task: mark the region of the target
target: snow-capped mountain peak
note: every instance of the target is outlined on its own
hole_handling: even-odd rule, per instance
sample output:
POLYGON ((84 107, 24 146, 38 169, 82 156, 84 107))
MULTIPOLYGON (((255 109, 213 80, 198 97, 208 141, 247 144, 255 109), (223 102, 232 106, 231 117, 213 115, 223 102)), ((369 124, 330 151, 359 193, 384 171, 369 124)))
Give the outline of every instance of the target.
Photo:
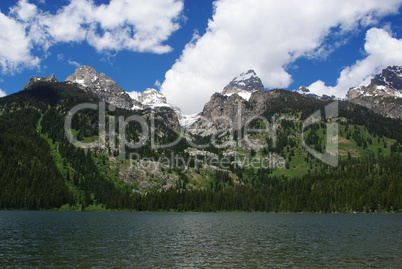
POLYGON ((390 66, 385 69, 383 69, 381 73, 376 75, 368 86, 363 86, 351 88, 346 96, 350 100, 361 97, 387 97, 402 98, 402 66, 390 66))
POLYGON ((325 95, 320 96, 310 91, 310 89, 305 86, 301 86, 300 88, 293 91, 294 92, 298 93, 307 97, 310 97, 325 100, 336 100, 341 98, 336 98, 334 95, 330 96, 323 94, 325 95))
POLYGON ((385 69, 382 70, 381 74, 376 75, 372 80, 370 85, 376 85, 379 90, 381 90, 385 88, 388 88, 396 92, 402 93, 402 66, 390 66, 385 69))
POLYGON ((250 69, 246 72, 241 73, 238 77, 234 78, 233 81, 238 82, 248 81, 249 80, 253 78, 258 78, 255 72, 255 71, 250 69))
POLYGON ((310 91, 310 89, 305 86, 302 86, 298 89, 294 90, 294 92, 299 93, 299 94, 313 97, 317 97, 319 96, 315 94, 310 91))
POLYGON ((73 74, 67 77, 66 82, 69 82, 78 84, 78 85, 83 87, 87 87, 92 84, 99 78, 96 70, 89 66, 85 65, 77 68, 73 74))
POLYGON ((148 88, 142 92, 130 92, 129 94, 132 99, 138 103, 131 108, 134 110, 139 110, 148 108, 153 109, 157 109, 163 107, 170 108, 176 113, 179 123, 182 128, 186 129, 190 126, 200 117, 199 113, 188 115, 183 114, 180 108, 168 103, 166 97, 159 91, 153 88, 148 88))
POLYGON ((131 108, 134 110, 139 110, 147 108, 151 108, 151 109, 159 107, 168 107, 174 109, 173 106, 168 103, 166 97, 159 91, 155 89, 151 88, 147 88, 146 90, 142 92, 137 92, 135 91, 127 93, 131 96, 130 97, 137 103, 131 108))
POLYGON ((167 102, 166 98, 161 92, 156 90, 157 89, 150 88, 148 88, 138 96, 138 101, 142 103, 144 105, 150 105, 163 104, 167 104, 167 102))
POLYGON ((358 87, 354 87, 350 89, 346 97, 350 100, 360 97, 387 97, 402 98, 402 91, 399 91, 390 87, 385 86, 381 85, 372 85, 369 87, 362 86, 358 87))
POLYGON ((121 108, 130 109, 133 105, 133 101, 123 89, 113 80, 105 74, 103 73, 98 74, 96 70, 89 66, 84 65, 77 68, 74 73, 67 77, 65 81, 69 83, 76 84, 80 88, 85 91, 89 92, 95 95, 100 99, 121 108))
POLYGON ((401 97, 402 98, 402 66, 390 66, 384 69, 372 79, 369 85, 350 88, 347 94, 348 101, 354 103, 365 106, 383 115, 394 118, 400 118, 402 115, 401 97))
POLYGON ((230 96, 234 94, 236 94, 248 101, 252 93, 258 91, 263 91, 264 87, 260 79, 253 70, 249 70, 246 72, 242 73, 237 77, 236 77, 223 89, 222 94, 226 96, 230 96))

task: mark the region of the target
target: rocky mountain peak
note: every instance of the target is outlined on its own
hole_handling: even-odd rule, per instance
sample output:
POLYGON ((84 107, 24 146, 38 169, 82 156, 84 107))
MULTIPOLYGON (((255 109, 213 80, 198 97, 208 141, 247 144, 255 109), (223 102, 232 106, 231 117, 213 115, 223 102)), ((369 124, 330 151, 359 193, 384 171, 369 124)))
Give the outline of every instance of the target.
POLYGON ((298 89, 294 91, 301 94, 304 93, 310 93, 310 88, 309 90, 306 86, 302 86, 298 89))
POLYGON ((159 91, 155 90, 157 89, 150 88, 148 88, 138 96, 138 101, 142 103, 144 105, 165 104, 167 104, 167 100, 165 96, 159 91))
POLYGON ((384 86, 392 89, 396 91, 402 91, 402 66, 390 66, 385 69, 382 70, 381 74, 377 74, 371 81, 371 85, 384 86))
POLYGON ((38 76, 30 78, 30 81, 27 83, 26 84, 23 89, 27 89, 28 88, 34 84, 38 82, 43 82, 41 81, 48 82, 58 82, 54 74, 49 75, 51 76, 45 77, 40 77, 38 76))
POLYGON ((94 94, 99 98, 104 101, 108 102, 118 107, 127 109, 131 109, 133 105, 133 101, 127 93, 113 80, 105 74, 103 73, 98 74, 96 70, 89 66, 84 65, 77 68, 73 74, 67 77, 66 82, 76 84, 80 88, 84 90, 94 94))
POLYGON ((347 98, 350 102, 365 106, 381 114, 389 117, 398 118, 402 117, 402 66, 390 66, 384 69, 372 79, 369 85, 365 86, 350 88, 347 94, 347 98))
POLYGON ((323 94, 325 95, 320 96, 310 91, 310 89, 305 86, 301 86, 300 88, 293 91, 294 92, 303 95, 307 97, 315 98, 325 100, 334 100, 337 98, 334 95, 330 96, 323 94))
POLYGON ((390 66, 380 72, 382 73, 376 75, 368 86, 363 86, 351 88, 346 97, 350 100, 361 97, 391 97, 402 98, 402 66, 390 66))
POLYGON ((163 120, 170 126, 175 129, 185 128, 195 120, 193 120, 194 116, 192 115, 183 115, 180 108, 168 103, 166 97, 159 91, 153 88, 148 88, 142 92, 131 92, 130 95, 134 103, 133 110, 138 110, 149 109, 161 112, 163 120))
POLYGON ((298 87, 300 88, 293 91, 302 95, 304 95, 308 97, 320 98, 319 97, 319 96, 311 92, 310 89, 305 86, 300 86, 302 87, 298 87))
POLYGON ((96 70, 89 66, 85 65, 77 68, 73 74, 67 77, 66 82, 70 82, 75 83, 82 87, 87 87, 91 85, 95 81, 98 79, 98 74, 96 70))
POLYGON ((222 93, 217 92, 212 95, 209 101, 204 106, 202 113, 203 118, 199 118, 189 128, 192 133, 203 136, 210 135, 220 129, 225 127, 228 122, 222 122, 220 119, 224 118, 229 119, 236 124, 235 129, 239 129, 244 124, 243 119, 239 119, 239 109, 247 114, 246 110, 247 104, 246 106, 247 101, 251 100, 255 94, 264 93, 264 87, 260 79, 253 70, 249 70, 236 77, 223 89, 222 93), (212 127, 206 128, 206 119, 213 123, 212 127))
POLYGON ((223 89, 222 94, 226 96, 229 96, 233 94, 237 94, 241 97, 246 100, 249 100, 250 97, 252 92, 261 91, 265 90, 261 80, 256 74, 254 70, 249 70, 246 72, 242 73, 237 77, 236 77, 223 89))

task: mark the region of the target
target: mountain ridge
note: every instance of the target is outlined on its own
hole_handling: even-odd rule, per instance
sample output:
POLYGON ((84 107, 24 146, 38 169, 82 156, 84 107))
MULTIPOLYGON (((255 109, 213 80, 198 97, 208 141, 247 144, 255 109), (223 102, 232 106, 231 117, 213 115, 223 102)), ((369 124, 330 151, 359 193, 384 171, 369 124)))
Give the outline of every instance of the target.
POLYGON ((118 107, 127 109, 131 109, 136 103, 118 84, 104 73, 99 73, 93 68, 89 66, 84 65, 77 68, 74 73, 67 77, 65 81, 68 83, 72 83, 76 85, 83 90, 90 92, 98 96, 101 100, 106 101, 118 107))
POLYGON ((236 94, 248 101, 252 93, 258 91, 263 91, 264 87, 261 80, 257 75, 254 70, 251 69, 246 72, 241 73, 240 75, 236 77, 226 86, 222 90, 221 94, 228 97, 234 94, 236 94))
POLYGON ((370 85, 350 88, 347 94, 348 101, 357 104, 365 106, 382 115, 394 118, 402 118, 402 66, 390 66, 384 69, 372 79, 370 85))
MULTIPOLYGON (((236 119, 237 107, 241 107, 244 118, 258 114, 265 119, 280 119, 276 134, 269 132, 246 134, 243 127, 234 133, 234 137, 222 130, 201 137, 188 132, 184 134, 177 123, 176 113, 168 107, 137 110, 118 108, 106 111, 106 134, 104 146, 82 149, 71 144, 66 137, 64 125, 69 110, 82 103, 91 103, 99 107, 100 98, 86 89, 80 88, 74 83, 37 80, 25 90, 0 99, 0 124, 7 127, 0 129, 0 208, 33 209, 65 208, 77 210, 93 207, 144 211, 167 210, 221 211, 230 210, 253 211, 375 212, 384 211, 398 211, 402 206, 398 192, 401 187, 400 174, 400 153, 402 149, 402 124, 400 120, 383 117, 364 107, 345 101, 339 101, 339 116, 333 119, 339 126, 339 167, 330 167, 307 152, 303 143, 320 152, 326 152, 326 121, 316 123, 303 134, 302 123, 310 116, 332 102, 304 96, 284 90, 260 91, 253 92, 248 101, 236 94, 227 97, 217 92, 215 97, 223 102, 223 109, 220 113, 236 119), (124 124, 124 119, 143 119, 151 137, 141 147, 132 148, 127 145, 139 141, 144 131, 138 122, 127 122, 123 133, 119 133, 118 122, 124 124), (122 159, 120 155, 124 147, 125 151, 122 159), (216 138, 216 144, 211 143, 212 138, 216 138)), ((72 120, 72 134, 83 143, 100 141, 99 127, 100 122, 99 111, 92 108, 76 112, 72 120)), ((264 128, 264 123, 258 119, 249 123, 251 128, 264 128)))
MULTIPOLYGON (((201 115, 208 117, 219 116, 223 115, 219 110, 223 111, 226 104, 226 111, 233 103, 242 102, 235 97, 229 98, 236 95, 246 101, 250 101, 252 95, 256 92, 264 92, 264 86, 254 70, 249 70, 232 79, 218 94, 223 96, 215 94, 211 96, 211 100, 205 104, 203 111, 190 115, 183 114, 180 108, 169 103, 163 93, 153 88, 149 88, 139 94, 135 97, 126 93, 118 84, 104 73, 99 73, 93 68, 89 66, 81 66, 76 69, 74 73, 67 77, 66 82, 75 84, 83 90, 91 92, 101 99, 121 108, 142 110, 147 108, 154 109, 158 109, 162 107, 169 108, 175 111, 183 129, 188 129, 198 120, 201 115), (218 102, 213 109, 211 105, 211 102, 218 102)), ((394 66, 389 66, 373 78, 368 86, 355 87, 350 88, 346 96, 346 100, 353 103, 365 106, 385 116, 396 118, 402 117, 402 67, 394 66)), ((325 95, 319 96, 311 92, 307 87, 301 86, 300 88, 292 91, 307 97, 325 100, 341 100, 341 99, 325 95)), ((25 85, 24 89, 40 81, 57 82, 56 76, 52 75, 48 77, 34 77, 25 85)))

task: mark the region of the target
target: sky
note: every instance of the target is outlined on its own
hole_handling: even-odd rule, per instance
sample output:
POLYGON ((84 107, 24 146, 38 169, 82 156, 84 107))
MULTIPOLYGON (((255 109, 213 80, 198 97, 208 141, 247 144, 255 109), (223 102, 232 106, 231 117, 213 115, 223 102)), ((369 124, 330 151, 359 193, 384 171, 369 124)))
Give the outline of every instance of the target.
POLYGON ((402 0, 246 0, 33 0, 0 0, 0 97, 20 91, 30 77, 54 74, 59 81, 64 81, 79 65, 88 65, 112 78, 123 88, 134 96, 147 88, 157 88, 167 97, 168 102, 178 106, 187 114, 200 112, 213 93, 220 92, 234 77, 252 68, 261 79, 266 89, 281 88, 291 90, 307 85, 313 93, 344 97, 350 87, 367 85, 373 76, 389 65, 402 65, 402 0))

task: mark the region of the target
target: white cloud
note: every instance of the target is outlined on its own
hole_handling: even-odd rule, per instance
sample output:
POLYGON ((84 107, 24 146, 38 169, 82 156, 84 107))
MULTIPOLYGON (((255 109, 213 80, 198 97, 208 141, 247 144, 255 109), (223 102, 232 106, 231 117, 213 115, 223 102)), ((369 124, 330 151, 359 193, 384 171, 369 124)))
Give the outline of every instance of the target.
POLYGON ((15 17, 23 21, 28 21, 36 16, 38 12, 37 7, 33 4, 28 3, 28 1, 26 0, 20 0, 17 4, 17 5, 11 8, 10 13, 14 15, 14 17, 15 17))
POLYGON ((131 92, 127 92, 128 95, 133 99, 138 100, 138 97, 141 93, 142 92, 132 91, 131 92))
POLYGON ((3 97, 7 95, 6 92, 1 89, 0 90, 0 98, 3 97))
POLYGON ((180 26, 181 13, 184 5, 182 0, 111 0, 109 4, 95 5, 93 0, 71 0, 69 4, 58 9, 55 14, 40 10, 35 4, 31 4, 26 0, 20 0, 10 11, 8 15, 0 13, 0 66, 3 72, 14 72, 21 68, 39 66, 40 58, 34 55, 34 50, 41 50, 46 53, 48 48, 58 43, 77 42, 86 42, 95 48, 98 52, 128 50, 136 52, 148 52, 160 54, 168 52, 173 49, 164 43, 180 26))
MULTIPOLYGON (((7 72, 12 73, 26 67, 34 67, 39 65, 40 59, 32 55, 31 54, 32 45, 30 40, 26 36, 25 27, 24 23, 21 22, 7 16, 0 12, 0 41, 0 66, 4 74, 7 72)), ((29 16, 28 13, 30 12, 23 12, 21 16, 29 16)))
POLYGON ((200 112, 204 104, 214 92, 219 91, 235 76, 251 68, 257 72, 266 87, 271 88, 281 87, 286 88, 292 81, 292 79, 285 68, 299 57, 323 57, 333 48, 341 45, 343 36, 357 29, 360 25, 367 26, 374 23, 383 16, 397 12, 402 1, 398 0, 383 1, 371 0, 357 0, 353 1, 345 0, 311 0, 307 1, 293 0, 284 1, 236 0, 220 0, 215 2, 215 12, 206 32, 202 37, 196 37, 185 48, 180 58, 166 74, 161 89, 170 102, 182 107, 185 113, 200 112), (338 42, 330 46, 326 38, 331 35, 335 36, 338 42))
POLYGON ((353 65, 342 70, 337 81, 337 85, 333 87, 324 85, 326 84, 322 81, 317 81, 309 86, 310 90, 315 93, 320 95, 324 94, 337 96, 344 98, 350 87, 361 86, 366 86, 370 83, 370 79, 376 74, 388 66, 397 65, 401 65, 402 61, 402 40, 394 38, 384 29, 372 28, 366 32, 366 42, 364 46, 367 57, 358 61, 353 65))
POLYGON ((163 44, 173 32, 177 30, 180 26, 178 22, 184 3, 180 0, 153 0, 149 1, 133 0, 111 0, 108 5, 103 4, 99 6, 94 5, 92 1, 88 0, 72 0, 70 4, 64 7, 55 15, 43 14, 42 22, 55 42, 87 41, 88 43, 99 51, 106 50, 113 50, 118 51, 123 49, 140 52, 165 53, 170 51, 171 47, 163 44))
POLYGON ((68 64, 78 67, 82 65, 81 64, 77 62, 72 60, 68 60, 68 62, 67 60, 68 64))
MULTIPOLYGON (((70 59, 66 61, 68 62, 67 63, 73 66, 74 66, 78 67, 82 65, 78 62, 70 59)), ((65 55, 63 54, 57 54, 57 60, 60 61, 64 61, 65 59, 65 55)))

